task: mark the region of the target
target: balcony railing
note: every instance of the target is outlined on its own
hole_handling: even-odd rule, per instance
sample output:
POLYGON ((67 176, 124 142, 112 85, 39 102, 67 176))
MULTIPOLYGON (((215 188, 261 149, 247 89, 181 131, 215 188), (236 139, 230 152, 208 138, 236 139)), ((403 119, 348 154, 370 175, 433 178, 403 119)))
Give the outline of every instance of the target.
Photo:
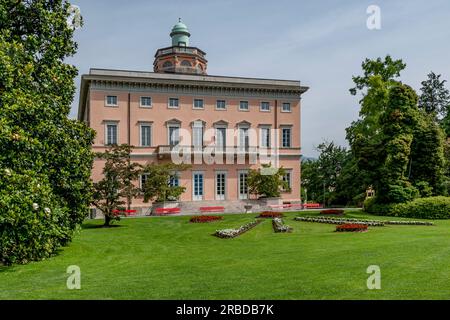
POLYGON ((215 154, 271 154, 275 149, 257 147, 253 146, 228 146, 224 147, 220 146, 197 146, 179 145, 175 146, 167 145, 160 145, 157 149, 158 155, 169 155, 174 152, 188 152, 192 154, 198 153, 215 154))
POLYGON ((158 50, 156 56, 157 56, 175 53, 184 53, 196 55, 202 58, 204 58, 204 54, 201 51, 194 47, 169 47, 171 48, 166 48, 158 50))

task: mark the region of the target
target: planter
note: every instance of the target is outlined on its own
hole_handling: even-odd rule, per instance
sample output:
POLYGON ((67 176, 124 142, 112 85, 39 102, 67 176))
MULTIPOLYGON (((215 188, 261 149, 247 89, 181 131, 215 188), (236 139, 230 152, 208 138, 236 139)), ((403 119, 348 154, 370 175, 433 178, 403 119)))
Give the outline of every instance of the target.
POLYGON ((251 210, 253 206, 249 204, 245 204, 247 205, 244 205, 245 213, 252 213, 252 210, 251 210))

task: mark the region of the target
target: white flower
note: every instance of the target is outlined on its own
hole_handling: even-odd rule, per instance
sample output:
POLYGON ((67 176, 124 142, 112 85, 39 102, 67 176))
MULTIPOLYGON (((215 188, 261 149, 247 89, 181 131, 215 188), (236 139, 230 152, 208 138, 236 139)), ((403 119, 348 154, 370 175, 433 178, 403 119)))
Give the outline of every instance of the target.
POLYGON ((33 203, 32 208, 33 206, 33 210, 38 210, 39 209, 39 205, 37 203, 33 203))
POLYGON ((4 170, 6 175, 9 176, 11 176, 11 170, 10 169, 6 169, 4 170))
POLYGON ((45 213, 50 214, 51 212, 50 208, 45 207, 47 208, 44 209, 45 213))

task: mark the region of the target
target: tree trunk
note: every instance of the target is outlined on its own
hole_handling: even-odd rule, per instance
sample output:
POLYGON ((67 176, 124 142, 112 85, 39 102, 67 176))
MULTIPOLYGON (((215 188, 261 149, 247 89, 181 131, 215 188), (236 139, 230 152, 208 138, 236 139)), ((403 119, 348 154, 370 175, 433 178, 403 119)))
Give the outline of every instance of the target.
POLYGON ((105 221, 104 225, 105 227, 109 227, 110 225, 111 220, 111 216, 108 214, 106 214, 105 217, 105 221))

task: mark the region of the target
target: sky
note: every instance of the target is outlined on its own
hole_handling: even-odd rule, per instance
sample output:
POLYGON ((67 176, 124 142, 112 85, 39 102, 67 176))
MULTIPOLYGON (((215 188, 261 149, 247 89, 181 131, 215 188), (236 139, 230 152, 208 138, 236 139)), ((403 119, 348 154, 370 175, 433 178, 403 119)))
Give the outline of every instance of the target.
MULTIPOLYGON (((360 97, 350 96, 348 89, 352 87, 352 76, 361 74, 361 62, 366 58, 384 57, 389 54, 396 59, 402 59, 407 65, 400 79, 420 92, 421 83, 431 70, 441 75, 445 79, 450 79, 450 0, 387 0, 383 1, 351 0, 330 1, 306 0, 287 1, 245 0, 161 1, 144 0, 72 0, 80 9, 85 24, 75 32, 75 39, 78 44, 78 53, 67 60, 79 69, 80 75, 88 73, 90 68, 101 68, 152 71, 154 56, 157 49, 171 45, 169 32, 180 16, 191 32, 190 43, 206 52, 208 61, 208 74, 230 76, 298 80, 310 89, 302 98, 302 154, 307 157, 317 157, 317 145, 324 141, 334 141, 337 145, 348 146, 345 136, 345 129, 358 117, 360 97), (367 20, 372 15, 366 11, 371 4, 380 7, 380 29, 368 29, 367 20)), ((71 117, 76 117, 78 111, 78 90, 72 108, 71 117)), ((76 80, 78 88, 81 80, 79 76, 76 80)))

